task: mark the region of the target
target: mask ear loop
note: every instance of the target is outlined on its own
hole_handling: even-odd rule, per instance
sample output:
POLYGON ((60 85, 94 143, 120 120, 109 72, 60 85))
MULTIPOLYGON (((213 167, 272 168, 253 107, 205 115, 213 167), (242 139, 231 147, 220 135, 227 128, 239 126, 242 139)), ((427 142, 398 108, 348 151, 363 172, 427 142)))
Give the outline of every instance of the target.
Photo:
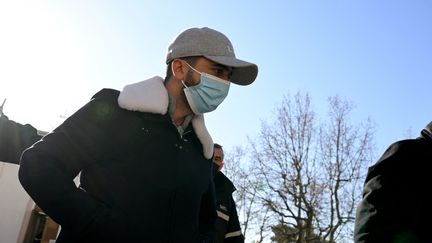
POLYGON ((171 63, 171 71, 173 76, 176 77, 175 74, 173 67, 173 65, 174 59, 171 63))
POLYGON ((190 87, 186 86, 186 85, 182 79, 181 82, 186 90, 187 89, 190 87))
POLYGON ((191 66, 189 63, 185 62, 192 70, 201 75, 202 75, 202 72, 200 72, 191 66))

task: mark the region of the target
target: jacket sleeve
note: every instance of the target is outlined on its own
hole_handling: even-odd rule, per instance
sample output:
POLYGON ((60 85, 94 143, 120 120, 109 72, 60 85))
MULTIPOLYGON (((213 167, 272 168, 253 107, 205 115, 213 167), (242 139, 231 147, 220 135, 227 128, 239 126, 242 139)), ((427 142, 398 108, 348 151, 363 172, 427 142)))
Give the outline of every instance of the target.
POLYGON ((38 134, 36 129, 32 126, 28 124, 24 125, 13 121, 4 116, 0 116, 0 161, 2 161, 17 164, 19 163, 20 157, 23 151, 34 143, 42 137, 38 134))
POLYGON ((385 188, 382 183, 382 177, 378 175, 371 178, 365 183, 363 191, 363 198, 358 206, 357 211, 355 226, 354 235, 355 242, 365 242, 375 242, 372 240, 376 239, 376 242, 381 242, 379 237, 382 237, 379 232, 384 230, 388 226, 384 224, 385 222, 383 215, 384 214, 383 210, 382 203, 385 199, 382 192, 385 188))
POLYGON ((405 209, 406 205, 404 200, 405 195, 400 194, 405 190, 409 190, 406 184, 402 178, 404 173, 400 165, 404 163, 409 155, 401 149, 400 144, 392 144, 374 166, 370 167, 366 178, 362 194, 362 199, 357 208, 354 232, 354 240, 356 243, 385 242, 394 242, 402 230, 403 225, 400 223, 411 213, 405 209))
POLYGON ((19 173, 19 180, 24 188, 40 208, 58 223, 71 235, 82 235, 93 230, 104 229, 109 234, 111 226, 116 227, 114 222, 119 219, 117 215, 113 215, 109 207, 76 186, 73 180, 82 170, 99 159, 104 149, 111 149, 107 146, 109 135, 106 129, 113 117, 114 103, 95 98, 79 110, 52 132, 24 152, 21 159, 19 173))
POLYGON ((237 212, 235 202, 231 194, 230 201, 231 199, 231 207, 229 220, 226 233, 225 236, 225 243, 243 243, 244 241, 244 237, 242 234, 237 212))
POLYGON ((216 201, 214 183, 211 177, 209 177, 209 184, 208 188, 202 198, 200 210, 199 221, 199 226, 200 234, 198 242, 201 243, 209 243, 213 242, 214 234, 214 226, 216 218, 216 201))

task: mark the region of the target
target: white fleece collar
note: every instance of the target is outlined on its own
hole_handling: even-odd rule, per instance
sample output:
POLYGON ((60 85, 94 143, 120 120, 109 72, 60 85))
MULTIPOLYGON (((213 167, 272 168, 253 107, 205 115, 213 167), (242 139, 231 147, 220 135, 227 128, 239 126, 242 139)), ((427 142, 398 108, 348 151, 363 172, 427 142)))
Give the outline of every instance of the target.
MULTIPOLYGON (((168 93, 164 85, 164 80, 158 76, 154 77, 137 83, 126 85, 122 90, 118 98, 118 103, 121 108, 133 111, 146 112, 165 115, 168 110, 169 100, 168 93)), ((192 119, 192 125, 195 132, 203 147, 203 153, 205 158, 210 159, 213 154, 213 141, 205 125, 204 119, 204 115, 195 115, 192 119)))

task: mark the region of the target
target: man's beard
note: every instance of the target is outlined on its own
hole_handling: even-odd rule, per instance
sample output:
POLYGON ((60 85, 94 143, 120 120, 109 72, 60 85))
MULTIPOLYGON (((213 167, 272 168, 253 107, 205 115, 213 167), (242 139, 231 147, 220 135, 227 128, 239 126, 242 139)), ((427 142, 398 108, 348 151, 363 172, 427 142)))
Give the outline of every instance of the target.
POLYGON ((192 86, 194 86, 194 84, 198 84, 198 82, 193 82, 193 75, 194 71, 190 69, 189 69, 186 74, 184 81, 185 85, 189 87, 192 86))
MULTIPOLYGON (((197 85, 197 82, 193 82, 192 79, 193 81, 193 71, 190 69, 189 69, 186 74, 183 82, 184 82, 185 85, 189 87, 194 85, 192 84, 196 83, 197 85)), ((185 90, 184 86, 181 93, 182 98, 187 101, 187 100, 184 90, 185 90)))

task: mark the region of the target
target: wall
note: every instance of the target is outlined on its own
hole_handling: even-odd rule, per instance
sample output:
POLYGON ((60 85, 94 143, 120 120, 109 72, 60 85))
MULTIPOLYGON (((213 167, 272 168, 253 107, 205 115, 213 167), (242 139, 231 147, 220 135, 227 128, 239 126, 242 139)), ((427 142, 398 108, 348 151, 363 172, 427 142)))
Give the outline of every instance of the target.
POLYGON ((9 243, 21 242, 23 238, 30 214, 34 206, 34 204, 30 198, 21 186, 18 179, 18 170, 19 166, 15 164, 0 162, 0 214, 1 212, 0 221, 0 242, 9 243))

